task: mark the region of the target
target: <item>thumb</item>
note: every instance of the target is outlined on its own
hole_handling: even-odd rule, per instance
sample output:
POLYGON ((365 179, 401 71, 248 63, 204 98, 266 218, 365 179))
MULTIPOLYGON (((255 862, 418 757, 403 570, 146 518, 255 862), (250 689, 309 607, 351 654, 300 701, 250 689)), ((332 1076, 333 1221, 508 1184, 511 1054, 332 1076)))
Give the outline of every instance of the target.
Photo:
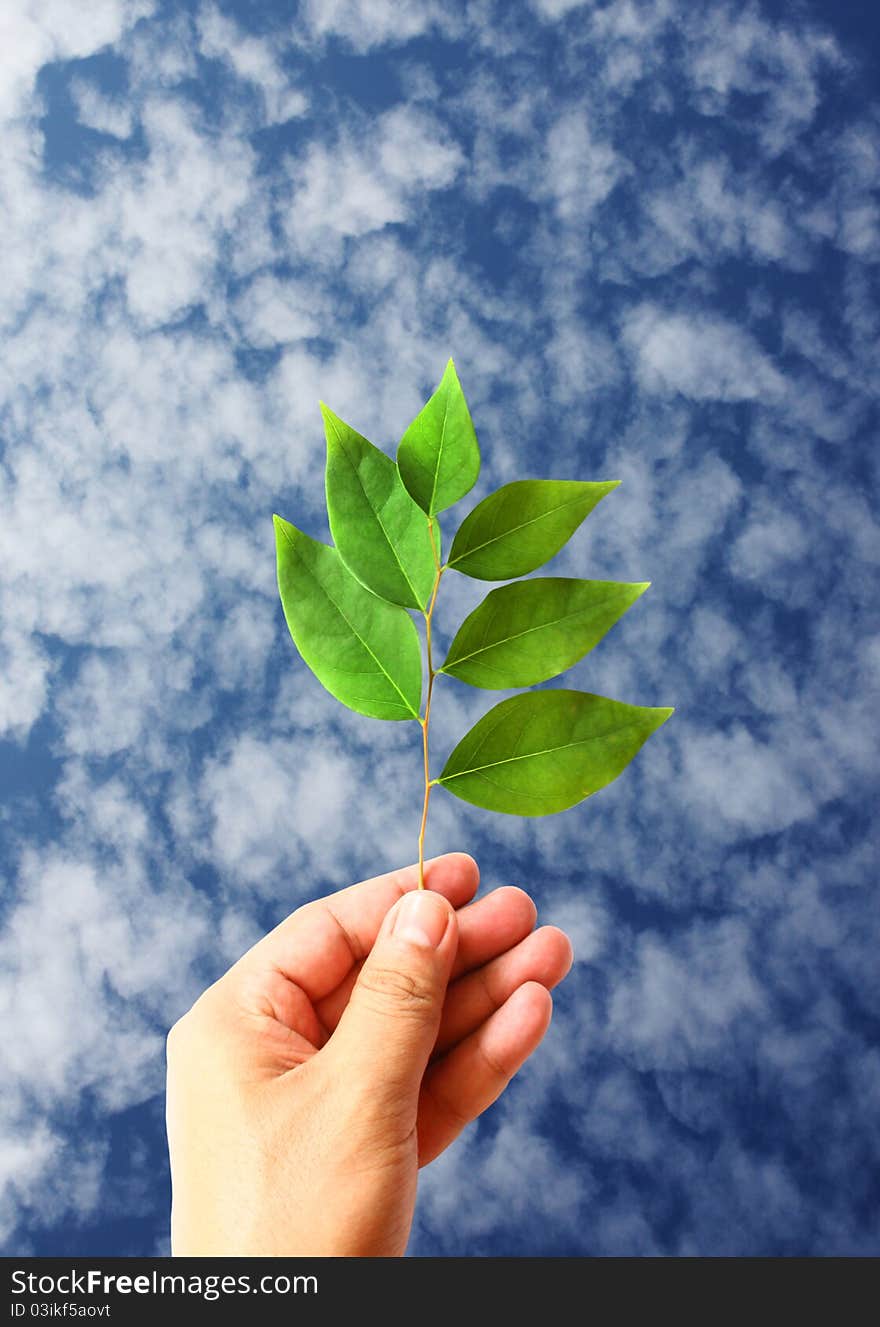
POLYGON ((416 1110, 421 1081, 438 1032, 447 985, 458 944, 458 922, 452 906, 439 894, 430 890, 408 891, 386 914, 375 943, 363 965, 349 1002, 329 1043, 335 1057, 339 1056, 350 1082, 366 1087, 376 1105, 416 1110))

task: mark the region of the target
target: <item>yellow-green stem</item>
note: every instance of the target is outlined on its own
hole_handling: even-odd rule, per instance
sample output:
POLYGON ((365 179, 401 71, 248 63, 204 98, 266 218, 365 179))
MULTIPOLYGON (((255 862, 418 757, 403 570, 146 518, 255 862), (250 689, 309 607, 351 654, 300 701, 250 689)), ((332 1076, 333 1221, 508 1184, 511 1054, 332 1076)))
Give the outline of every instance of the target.
POLYGON ((443 573, 434 539, 433 525, 429 517, 428 524, 436 570, 435 579, 428 608, 425 613, 426 631, 426 651, 428 678, 425 712, 420 720, 423 736, 424 776, 425 784, 423 808, 418 842, 419 850, 419 864, 418 887, 424 890, 424 841, 432 782, 429 775, 429 755, 428 734, 433 686, 435 674, 432 661, 431 636, 432 618, 440 582, 443 573))

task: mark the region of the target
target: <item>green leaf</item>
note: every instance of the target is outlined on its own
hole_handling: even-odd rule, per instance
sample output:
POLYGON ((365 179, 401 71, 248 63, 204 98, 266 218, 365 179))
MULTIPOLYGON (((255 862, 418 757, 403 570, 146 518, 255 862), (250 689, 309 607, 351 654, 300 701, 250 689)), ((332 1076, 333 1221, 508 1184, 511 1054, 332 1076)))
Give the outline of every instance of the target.
POLYGON ((321 403, 327 443, 326 494, 331 533, 342 560, 356 579, 381 598, 409 607, 425 609, 432 590, 436 571, 426 516, 406 491, 394 462, 321 403))
POLYGON ((429 400, 405 431, 398 448, 397 461, 402 479, 409 492, 424 511, 432 515, 449 507, 470 491, 478 477, 480 469, 480 453, 473 424, 454 364, 450 358, 439 385, 429 400))
POLYGON ((570 807, 615 780, 651 735, 675 712, 672 708, 644 708, 579 691, 546 689, 514 696, 499 703, 477 722, 452 752, 437 782, 462 799, 489 810, 526 816, 550 815, 570 807))
POLYGON ((389 720, 418 719, 422 684, 421 647, 413 619, 403 608, 382 601, 363 587, 345 567, 336 549, 314 540, 275 514, 275 526, 278 585, 287 625, 301 656, 325 688, 346 706, 364 715, 389 720))
POLYGON ((454 539, 448 565, 474 578, 486 580, 506 580, 530 573, 554 556, 603 497, 617 487, 620 481, 595 482, 551 480, 523 480, 509 483, 487 497, 465 518, 454 539))
POLYGON ((556 676, 589 652, 651 584, 563 578, 535 578, 494 589, 461 625, 440 670, 474 686, 489 689, 530 686, 556 676))

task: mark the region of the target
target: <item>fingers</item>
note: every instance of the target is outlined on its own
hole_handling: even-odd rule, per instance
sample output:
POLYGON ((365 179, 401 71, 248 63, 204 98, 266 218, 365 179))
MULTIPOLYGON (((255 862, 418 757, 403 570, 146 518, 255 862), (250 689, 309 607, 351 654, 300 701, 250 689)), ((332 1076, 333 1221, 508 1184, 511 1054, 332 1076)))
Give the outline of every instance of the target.
POLYGON ((453 969, 453 980, 505 951, 520 941, 533 930, 537 916, 535 902, 522 890, 512 886, 502 886, 459 911, 459 946, 453 969))
MULTIPOLYGON (((452 979, 504 952, 530 932, 536 919, 536 906, 525 892, 515 887, 502 887, 458 911, 459 944, 453 968, 452 979)), ((324 1027, 330 1031, 335 1027, 349 999, 359 971, 359 963, 347 973, 341 984, 317 1005, 317 1013, 324 1027)))
MULTIPOLYGON (((414 864, 339 890, 319 902, 330 904, 343 923, 350 927, 362 923, 367 908, 374 924, 366 948, 371 948, 386 912, 402 894, 418 888, 418 864, 414 864)), ((472 899, 479 885, 479 869, 474 859, 466 853, 455 852, 430 859, 424 863, 424 875, 426 888, 439 892, 457 909, 472 899)))
POLYGON ((517 988, 528 982, 537 982, 549 990, 559 983, 569 971, 572 963, 572 949, 568 937, 556 927, 545 926, 528 936, 515 946, 491 961, 462 977, 449 988, 434 1053, 436 1059, 472 1032, 506 1002, 517 988))
POLYGON ((468 1123, 490 1106, 502 1092, 516 1072, 541 1041, 549 1025, 552 1012, 552 999, 546 988, 534 981, 518 988, 490 1018, 428 1069, 423 1080, 419 1103, 418 1124, 419 1165, 426 1165, 448 1146, 468 1123))
POLYGON ((350 999, 324 1052, 347 1079, 351 1092, 363 1098, 358 1111, 381 1118, 384 1130, 404 1139, 411 1138, 415 1128, 420 1084, 438 1031, 445 994, 458 941, 457 917, 449 902, 433 890, 407 894, 391 909, 362 967, 350 999))
MULTIPOLYGON (((353 967, 361 962, 371 950, 389 908, 405 893, 418 888, 418 868, 416 864, 357 884, 299 908, 248 952, 244 961, 277 969, 304 992, 314 1004, 324 998, 342 982, 353 967)), ((441 895, 456 909, 473 897, 480 878, 476 862, 465 853, 449 853, 425 863, 425 886, 441 895)))

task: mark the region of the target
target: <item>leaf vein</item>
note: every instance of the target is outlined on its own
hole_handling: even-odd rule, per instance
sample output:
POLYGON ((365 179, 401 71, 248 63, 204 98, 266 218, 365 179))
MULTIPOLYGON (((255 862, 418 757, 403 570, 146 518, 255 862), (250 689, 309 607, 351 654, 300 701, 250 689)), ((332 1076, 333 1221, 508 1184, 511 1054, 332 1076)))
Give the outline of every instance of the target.
POLYGON ((485 778, 483 771, 496 768, 503 765, 536 758, 594 742, 612 734, 616 734, 640 726, 636 721, 631 723, 619 725, 602 733, 593 734, 586 738, 560 744, 556 746, 488 762, 484 765, 473 767, 446 775, 441 775, 440 782, 447 782, 455 778, 478 774, 485 778))
POLYGON ((343 442, 341 448, 346 460, 351 468, 363 494, 365 501, 373 513, 397 565, 417 603, 423 607, 423 602, 411 580, 398 554, 395 546, 384 525, 379 511, 370 498, 358 469, 343 442))
MULTIPOLYGON (((507 528, 500 534, 495 534, 481 543, 468 547, 465 551, 449 561, 450 566, 495 542, 499 542, 510 535, 542 520, 546 519, 571 506, 583 501, 583 495, 579 495, 569 501, 561 504, 517 525, 507 528)), ((496 516, 500 515, 500 509, 496 516)))
POLYGON ((434 471, 431 495, 429 506, 429 516, 433 511, 445 440, 446 429, 449 412, 449 401, 450 393, 448 389, 445 394, 443 419, 441 430, 440 439, 434 471))
POLYGON ((298 562, 349 628, 362 647, 376 663, 380 672, 385 676, 400 696, 406 711, 417 718, 417 713, 412 707, 405 694, 366 640, 360 633, 312 569, 300 555, 293 540, 285 528, 284 533, 298 562))
POLYGON ((485 637, 478 648, 466 654, 457 656, 446 662, 457 665, 481 653, 488 652, 533 632, 551 628, 573 618, 592 613, 597 605, 592 605, 588 608, 575 610, 571 613, 540 623, 487 643, 485 637))

